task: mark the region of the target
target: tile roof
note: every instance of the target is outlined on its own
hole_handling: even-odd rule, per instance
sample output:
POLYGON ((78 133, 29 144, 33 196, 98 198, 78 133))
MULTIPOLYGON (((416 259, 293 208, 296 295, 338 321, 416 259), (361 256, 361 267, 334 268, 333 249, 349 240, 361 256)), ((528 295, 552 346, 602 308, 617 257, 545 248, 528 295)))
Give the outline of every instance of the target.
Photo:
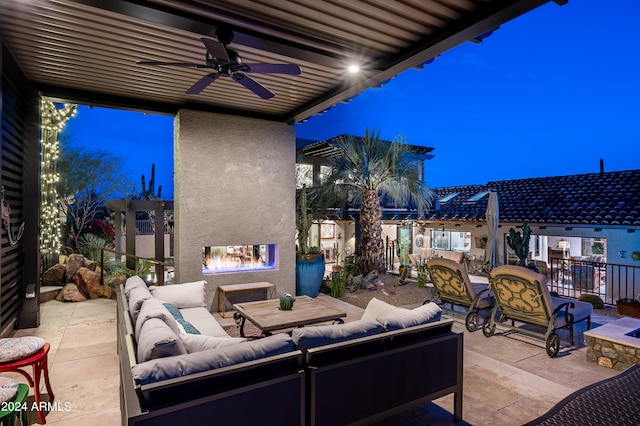
POLYGON ((428 214, 426 218, 455 221, 484 221, 488 195, 475 202, 466 201, 475 194, 492 188, 498 191, 500 222, 520 222, 556 224, 572 224, 640 226, 640 170, 623 171, 499 181, 489 182, 485 185, 478 185, 436 188, 438 199, 442 199, 447 195, 455 193, 460 194, 441 204, 439 210, 428 214))

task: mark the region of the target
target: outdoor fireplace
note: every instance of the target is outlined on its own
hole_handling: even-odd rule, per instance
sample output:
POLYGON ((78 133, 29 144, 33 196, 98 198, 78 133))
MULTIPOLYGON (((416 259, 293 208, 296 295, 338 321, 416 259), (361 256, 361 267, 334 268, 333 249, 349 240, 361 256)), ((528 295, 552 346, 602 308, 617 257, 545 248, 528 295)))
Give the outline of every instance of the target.
POLYGON ((276 270, 278 267, 277 254, 278 256, 278 244, 248 244, 246 245, 218 246, 213 246, 203 247, 202 254, 202 274, 221 274, 272 270, 276 270))

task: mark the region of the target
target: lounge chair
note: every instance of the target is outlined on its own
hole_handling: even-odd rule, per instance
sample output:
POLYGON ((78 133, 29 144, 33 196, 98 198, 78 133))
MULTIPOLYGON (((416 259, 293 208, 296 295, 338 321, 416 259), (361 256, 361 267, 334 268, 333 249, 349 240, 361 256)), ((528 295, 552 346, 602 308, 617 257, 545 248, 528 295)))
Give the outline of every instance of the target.
POLYGON ((426 265, 430 275, 431 281, 442 304, 442 308, 451 312, 455 312, 454 305, 464 307, 466 311, 465 326, 471 332, 476 331, 480 326, 479 313, 480 310, 488 310, 492 308, 488 285, 483 283, 471 283, 464 263, 460 263, 452 260, 440 258, 433 258, 426 265), (451 309, 446 308, 446 303, 451 303, 451 309))
POLYGON ((515 321, 535 325, 546 328, 545 338, 547 354, 552 358, 556 356, 560 347, 560 340, 557 330, 565 328, 569 330, 571 347, 574 345, 573 330, 573 324, 586 320, 588 330, 590 326, 590 317, 593 311, 593 307, 590 303, 570 300, 552 296, 548 289, 546 276, 524 267, 512 265, 504 265, 491 270, 489 281, 495 303, 490 317, 485 319, 482 327, 483 333, 487 338, 494 334, 497 319, 507 325, 506 321, 511 320, 511 328, 516 331, 527 332, 523 328, 515 326, 515 321))

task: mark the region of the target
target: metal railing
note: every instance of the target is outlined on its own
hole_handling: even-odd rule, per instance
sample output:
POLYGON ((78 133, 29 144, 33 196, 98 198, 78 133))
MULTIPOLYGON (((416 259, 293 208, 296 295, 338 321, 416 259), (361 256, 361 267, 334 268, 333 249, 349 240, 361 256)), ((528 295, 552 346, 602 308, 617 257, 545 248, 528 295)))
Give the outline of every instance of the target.
MULTIPOLYGON (((136 228, 138 232, 138 235, 154 235, 154 220, 136 220, 136 228)), ((167 234, 172 232, 171 227, 166 222, 164 225, 163 233, 167 234)))
POLYGON ((577 260, 572 259, 552 258, 547 276, 550 289, 563 296, 577 299, 582 294, 594 294, 602 298, 605 304, 614 305, 619 298, 637 298, 640 293, 640 267, 635 266, 577 260))
MULTIPOLYGON (((146 264, 154 265, 154 271, 155 279, 154 284, 159 285, 164 285, 164 275, 167 268, 172 268, 173 265, 164 261, 160 261, 141 257, 124 252, 117 251, 113 249, 91 245, 87 246, 93 249, 99 249, 100 253, 101 283, 104 283, 105 259, 105 252, 113 253, 115 258, 123 256, 141 261, 141 264, 145 266, 146 270, 146 264)), ((141 271, 136 270, 136 274, 139 276, 141 271)))

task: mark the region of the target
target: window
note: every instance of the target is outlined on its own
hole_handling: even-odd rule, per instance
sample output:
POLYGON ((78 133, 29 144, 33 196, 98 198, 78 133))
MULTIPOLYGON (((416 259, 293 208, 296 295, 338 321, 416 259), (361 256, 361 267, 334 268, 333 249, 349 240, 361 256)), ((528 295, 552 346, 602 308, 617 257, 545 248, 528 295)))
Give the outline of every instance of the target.
POLYGON ((441 250, 467 252, 470 252, 471 248, 471 232, 465 232, 442 230, 431 230, 430 235, 432 243, 432 248, 441 250))
POLYGON ((483 192, 479 192, 474 195, 466 200, 468 202, 476 202, 480 200, 490 193, 488 192, 490 191, 481 191, 483 192))
POLYGON ((453 194, 449 194, 438 200, 441 203, 445 203, 451 200, 459 195, 459 193, 451 193, 453 194))

